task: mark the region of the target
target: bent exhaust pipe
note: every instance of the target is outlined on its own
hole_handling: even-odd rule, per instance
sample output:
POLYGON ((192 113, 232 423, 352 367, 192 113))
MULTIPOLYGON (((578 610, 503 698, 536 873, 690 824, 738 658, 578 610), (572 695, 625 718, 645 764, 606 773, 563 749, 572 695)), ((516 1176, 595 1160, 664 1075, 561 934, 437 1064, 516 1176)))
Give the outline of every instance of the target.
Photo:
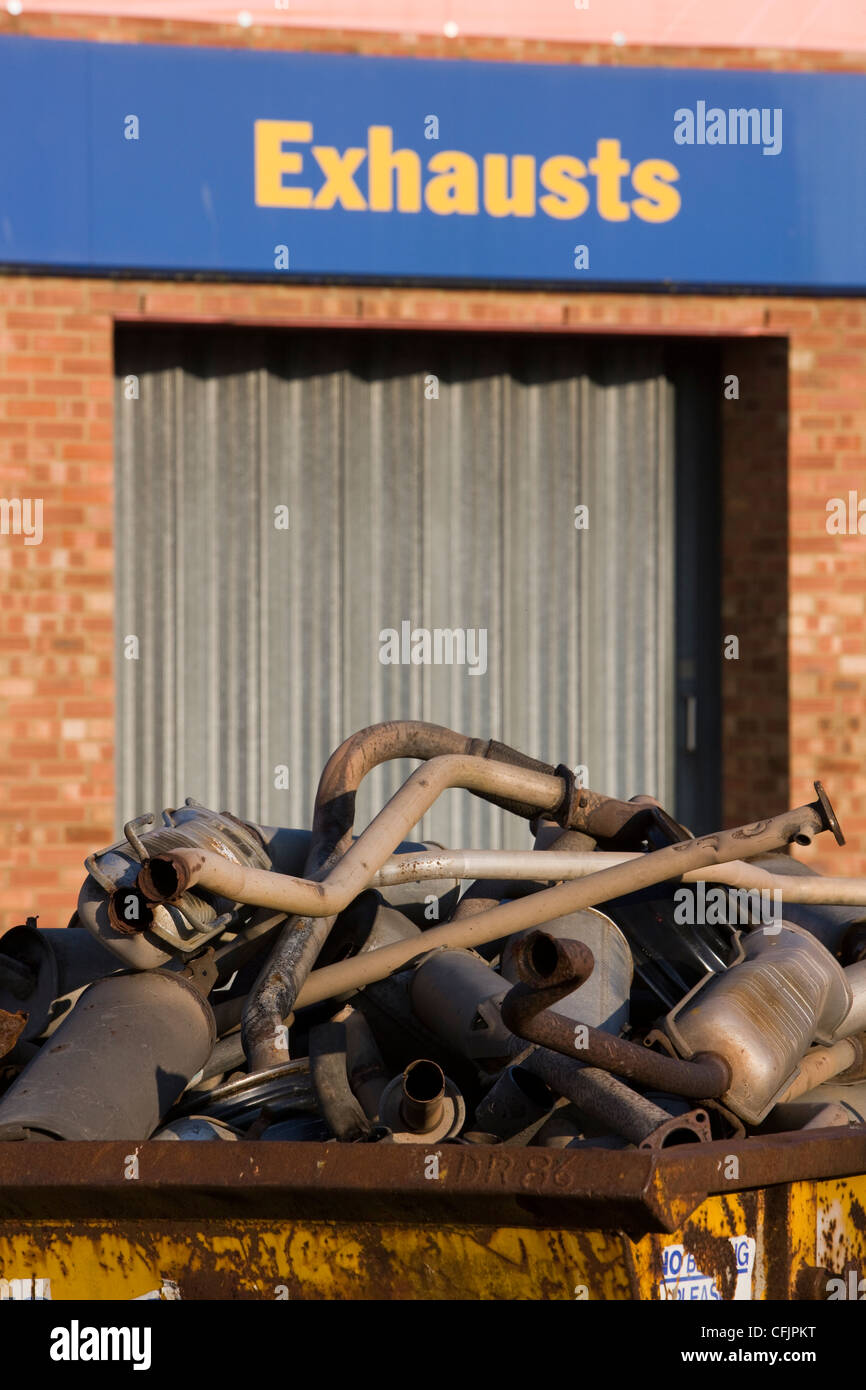
POLYGON ((721 1095, 730 1085, 731 1069, 722 1057, 706 1048, 692 1061, 686 1062, 658 1053, 555 1012, 550 1006, 577 989, 590 975, 594 965, 591 951, 583 943, 535 932, 519 943, 514 957, 522 983, 514 986, 502 1003, 502 1020, 516 1035, 545 1048, 643 1086, 675 1095, 710 1099, 721 1095))
MULTIPOLYGON (((667 834, 686 835, 657 808, 613 801, 575 788, 573 776, 564 767, 549 773, 486 761, 491 745, 483 745, 484 757, 463 753, 438 754, 415 772, 355 842, 347 848, 355 794, 333 769, 354 756, 356 781, 378 760, 411 754, 412 737, 401 743, 401 726, 383 726, 358 734, 330 759, 320 782, 306 879, 235 865, 205 850, 175 850, 150 860, 139 875, 138 888, 149 901, 167 906, 197 885, 238 904, 245 903, 305 916, 289 921, 251 995, 242 1032, 252 1067, 270 1066, 285 1053, 282 1023, 299 1001, 301 989, 337 914, 363 889, 406 834, 445 789, 457 786, 509 800, 521 795, 533 811, 547 811, 567 825, 598 836, 602 827, 595 822, 612 811, 616 834, 636 815, 661 817, 667 834), (372 740, 379 739, 386 751, 367 756, 372 740)), ((536 925, 578 907, 590 906, 665 878, 658 856, 684 851, 673 874, 740 857, 741 840, 751 838, 751 855, 795 842, 808 843, 819 830, 832 829, 840 840, 841 831, 823 790, 817 783, 818 802, 785 816, 700 840, 682 839, 647 856, 654 863, 645 879, 645 863, 606 871, 611 878, 596 897, 576 885, 562 885, 533 896, 534 903, 559 893, 555 908, 521 922, 522 926, 536 925)), ((429 734, 435 747, 463 737, 430 725, 411 726, 421 747, 429 734)), ((485 925, 515 904, 478 915, 485 925)), ((513 927, 495 931, 487 940, 511 933, 513 927)))
MULTIPOLYGON (((128 968, 151 969, 195 952, 230 925, 237 928, 251 919, 250 909, 205 889, 180 893, 170 906, 149 900, 137 883, 152 857, 182 849, 192 853, 206 852, 238 867, 264 870, 276 863, 260 829, 227 813, 214 812, 189 797, 183 808, 163 810, 159 827, 153 814, 139 816, 124 826, 125 840, 85 860, 88 875, 79 893, 78 914, 83 926, 128 968)), ((282 852, 290 844, 294 854, 276 861, 279 868, 301 868, 296 851, 306 838, 302 832, 273 832, 282 852)))
MULTIPOLYGON (((420 943, 397 943, 349 961, 340 962, 313 972, 296 1001, 300 1008, 332 997, 342 990, 361 988, 406 966, 416 956, 441 945, 470 948, 546 923, 553 919, 680 876, 683 872, 729 862, 742 856, 793 843, 809 845, 816 834, 829 829, 839 838, 838 824, 819 782, 817 801, 760 822, 682 842, 646 853, 638 860, 606 868, 577 881, 563 882, 515 901, 508 902, 468 918, 426 930, 420 943)), ((355 844, 363 844, 363 834, 355 844)), ((535 855, 536 864, 543 857, 535 855)))

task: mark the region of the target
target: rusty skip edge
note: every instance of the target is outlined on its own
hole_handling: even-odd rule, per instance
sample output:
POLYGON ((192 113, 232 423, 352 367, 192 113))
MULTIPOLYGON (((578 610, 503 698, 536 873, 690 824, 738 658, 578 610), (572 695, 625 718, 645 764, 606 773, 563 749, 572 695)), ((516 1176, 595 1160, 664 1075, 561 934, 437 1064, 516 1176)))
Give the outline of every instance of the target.
POLYGON ((323 1145, 314 1143, 224 1144, 65 1142, 60 1152, 54 1143, 0 1143, 0 1220, 45 1219, 187 1219, 232 1215, 249 1219, 287 1219, 514 1225, 571 1229, 621 1229, 637 1234, 675 1231, 708 1196, 866 1173, 866 1125, 847 1129, 788 1133, 734 1142, 722 1141, 658 1151, 564 1151, 476 1148, 468 1145, 410 1146, 323 1145))

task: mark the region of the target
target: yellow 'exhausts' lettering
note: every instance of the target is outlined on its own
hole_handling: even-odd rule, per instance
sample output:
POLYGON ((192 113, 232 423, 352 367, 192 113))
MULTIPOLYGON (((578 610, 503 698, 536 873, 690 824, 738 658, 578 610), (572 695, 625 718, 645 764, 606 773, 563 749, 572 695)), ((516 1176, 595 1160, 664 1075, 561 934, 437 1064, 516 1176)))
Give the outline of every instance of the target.
POLYGON ((542 186, 549 191, 539 199, 539 206, 549 216, 559 219, 571 219, 581 216, 590 205, 590 194, 581 181, 588 173, 586 166, 581 160, 569 155, 549 157, 541 166, 540 179, 542 186))
POLYGON ((408 149, 393 151, 393 131, 388 126, 373 126, 368 129, 368 165, 369 205, 371 211, 394 211, 393 184, 396 177, 396 211, 407 213, 421 212, 421 194, 422 178, 420 157, 416 151, 408 149))
POLYGON ((643 195, 632 203, 632 207, 638 217, 651 222, 663 222, 671 220, 677 213, 681 205, 680 194, 670 185, 679 178, 677 169, 669 161, 660 159, 649 159, 637 164, 632 175, 632 183, 635 191, 643 195))
POLYGON ((311 143, 313 136, 313 128, 310 122, 259 120, 255 122, 255 201, 258 206, 304 208, 312 206, 313 196, 310 188, 293 188, 284 186, 282 179, 285 174, 300 174, 303 170, 303 157, 300 153, 282 150, 283 143, 311 143))
POLYGON ((334 147, 314 146, 312 152, 324 175, 326 180, 315 196, 313 203, 314 207, 322 209, 332 208, 339 202, 342 207, 352 211, 365 211, 367 205, 354 180, 354 175, 366 157, 366 150, 362 148, 349 148, 342 155, 334 147))
POLYGON ((254 123, 255 203, 260 207, 418 214, 424 207, 437 216, 476 216, 534 218, 539 212, 555 220, 575 220, 593 207, 603 221, 625 222, 634 217, 649 223, 666 223, 678 215, 682 199, 674 185, 679 179, 679 170, 668 159, 648 158, 632 166, 616 138, 598 138, 594 154, 585 161, 571 154, 553 154, 538 164, 534 155, 487 153, 479 161, 464 150, 439 151, 424 162, 416 149, 394 147, 394 130, 385 124, 368 127, 366 147, 340 149, 313 143, 312 122, 263 120, 254 123), (309 146, 306 166, 302 146, 309 146))
POLYGON ((476 162, 470 155, 457 151, 442 151, 428 160, 428 169, 435 175, 427 184, 425 192, 425 202, 430 211, 440 215, 459 213, 475 216, 478 212, 478 170, 476 162))
POLYGON ((535 216, 535 189, 536 181, 535 160, 532 156, 518 155, 509 160, 505 155, 489 154, 484 156, 484 206, 489 215, 497 217, 513 216, 530 217, 535 216), (509 162, 511 166, 510 179, 510 194, 508 190, 509 175, 508 168, 509 162))
POLYGON ((598 141, 596 157, 590 160, 588 165, 590 173, 596 176, 598 212, 603 219, 611 221, 627 221, 630 214, 629 205, 621 200, 621 185, 623 177, 629 173, 630 167, 629 163, 620 157, 621 146, 618 140, 603 139, 598 141))

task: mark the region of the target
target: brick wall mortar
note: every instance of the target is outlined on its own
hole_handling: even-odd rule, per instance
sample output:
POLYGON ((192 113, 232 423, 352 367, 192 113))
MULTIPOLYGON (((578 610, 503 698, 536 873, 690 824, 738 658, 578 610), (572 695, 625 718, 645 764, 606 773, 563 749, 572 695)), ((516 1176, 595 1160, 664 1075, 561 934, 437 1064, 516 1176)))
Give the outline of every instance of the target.
POLYGON ((582 44, 520 38, 429 35, 308 29, 289 27, 225 24, 84 15, 29 14, 25 11, 19 17, 0 12, 0 34, 106 42, 129 42, 259 50, 274 50, 506 62, 720 69, 857 72, 866 71, 866 54, 840 51, 670 46, 582 44))

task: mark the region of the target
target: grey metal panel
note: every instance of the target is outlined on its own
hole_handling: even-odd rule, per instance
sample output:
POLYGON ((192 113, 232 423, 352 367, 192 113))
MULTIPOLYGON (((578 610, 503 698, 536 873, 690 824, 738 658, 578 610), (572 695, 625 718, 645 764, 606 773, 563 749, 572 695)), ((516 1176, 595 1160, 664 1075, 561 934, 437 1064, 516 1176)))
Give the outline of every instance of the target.
POLYGON ((264 401, 265 441, 262 464, 268 497, 263 503, 263 538, 260 552, 262 659, 259 676, 262 735, 256 750, 262 772, 259 804, 268 823, 303 825, 309 822, 311 798, 328 751, 344 737, 340 705, 343 676, 341 613, 343 598, 342 536, 346 527, 342 469, 343 433, 343 383, 318 337, 303 345, 281 336, 268 345, 268 356, 260 369, 264 401), (274 528, 274 508, 289 507, 289 531, 274 528), (276 789, 274 768, 289 768, 289 789, 276 789))
MULTIPOLYGON (((139 329, 118 336, 118 819, 191 796, 268 823, 308 825, 318 776, 331 750, 354 729, 386 718, 424 718, 480 736, 496 736, 548 761, 587 764, 591 786, 622 797, 647 790, 671 802, 674 770, 674 395, 659 350, 636 342, 437 335, 221 332, 139 329), (487 674, 471 675, 467 666, 382 665, 379 633, 405 620, 415 627, 487 630, 487 674), (121 640, 130 633, 141 639, 140 660, 124 660, 121 640), (131 372, 141 378, 140 400, 125 401, 122 380, 131 372), (589 530, 575 530, 574 508, 589 505, 589 530), (274 508, 289 507, 289 531, 274 529, 274 508), (273 785, 279 764, 289 767, 289 789, 273 785), (438 377, 438 399, 424 396, 430 376, 438 377)), ((529 830, 474 797, 450 792, 417 832, 448 844, 527 846, 529 830)), ((359 797, 358 826, 366 824, 411 769, 406 763, 375 770, 359 797)))
POLYGON ((587 642, 582 688, 590 722, 583 733, 579 761, 588 765, 590 785, 627 796, 646 791, 672 805, 674 749, 673 734, 674 604, 673 600, 674 464, 672 427, 673 397, 654 350, 646 347, 635 361, 635 350, 607 360, 605 370, 589 394, 589 449, 583 464, 590 509, 590 529, 580 537, 586 541, 582 579, 588 589, 589 605, 583 617, 587 642))

